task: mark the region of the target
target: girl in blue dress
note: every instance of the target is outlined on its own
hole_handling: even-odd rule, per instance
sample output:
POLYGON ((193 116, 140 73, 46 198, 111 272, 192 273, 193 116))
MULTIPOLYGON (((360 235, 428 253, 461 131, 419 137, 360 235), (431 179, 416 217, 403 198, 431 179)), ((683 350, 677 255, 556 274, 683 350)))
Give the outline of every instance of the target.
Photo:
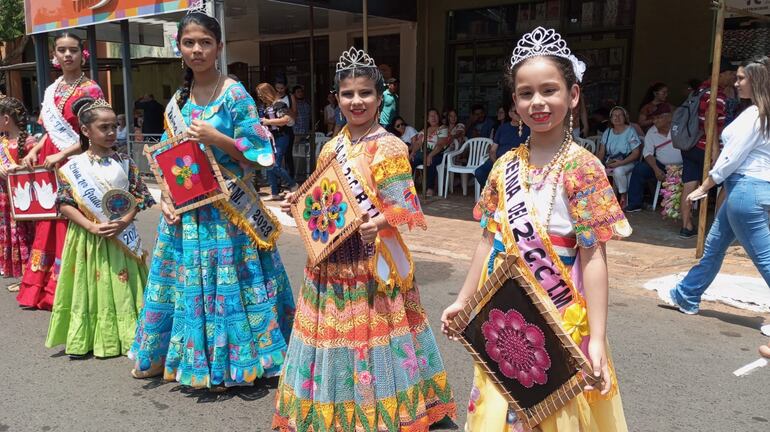
POLYGON ((220 25, 213 17, 194 11, 180 21, 177 38, 186 71, 184 84, 166 109, 167 136, 184 132, 193 140, 212 149, 230 191, 230 197, 175 216, 165 195, 161 203, 163 214, 160 224, 135 340, 129 354, 134 361, 133 377, 144 378, 159 375, 192 387, 215 387, 253 384, 257 378, 280 374, 293 321, 294 304, 289 281, 275 245, 281 227, 272 214, 263 207, 252 184, 256 164, 272 165, 272 147, 257 114, 255 103, 241 84, 220 74, 214 65, 222 46, 220 25))

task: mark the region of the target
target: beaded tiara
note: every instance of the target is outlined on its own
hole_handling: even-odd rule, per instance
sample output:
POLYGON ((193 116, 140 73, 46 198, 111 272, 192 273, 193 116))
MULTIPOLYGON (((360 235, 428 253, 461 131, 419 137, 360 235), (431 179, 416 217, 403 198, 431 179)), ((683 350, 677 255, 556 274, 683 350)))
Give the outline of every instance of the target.
POLYGON ((342 72, 342 71, 360 68, 377 68, 377 67, 374 61, 365 51, 352 47, 350 49, 342 53, 336 66, 336 73, 342 72))
POLYGON ((525 60, 533 57, 550 55, 565 58, 571 62, 578 82, 581 82, 587 65, 575 57, 567 46, 566 41, 553 29, 546 29, 542 27, 537 27, 532 31, 522 36, 513 51, 510 62, 512 67, 525 60))
POLYGON ((92 104, 87 104, 79 110, 77 114, 79 116, 88 111, 101 108, 105 108, 112 109, 111 105, 104 98, 98 98, 91 103, 92 104))

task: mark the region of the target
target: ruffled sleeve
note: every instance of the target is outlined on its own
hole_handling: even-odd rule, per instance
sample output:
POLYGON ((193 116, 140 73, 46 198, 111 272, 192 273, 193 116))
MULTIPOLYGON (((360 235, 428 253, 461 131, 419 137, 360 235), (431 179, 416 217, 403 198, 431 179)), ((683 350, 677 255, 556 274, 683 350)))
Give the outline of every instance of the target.
POLYGON ((500 193, 499 195, 500 183, 502 178, 501 174, 506 163, 511 157, 507 155, 496 160, 490 173, 487 182, 480 195, 480 199, 476 204, 473 210, 473 216, 475 220, 479 221, 482 228, 496 234, 499 230, 499 221, 497 217, 497 210, 499 205, 500 193))
POLYGON ((56 202, 58 206, 65 205, 69 205, 73 207, 78 208, 77 202, 75 201, 70 183, 66 180, 64 176, 58 176, 58 186, 56 202))
POLYGON ((228 91, 228 105, 233 123, 235 146, 243 153, 245 158, 264 166, 271 166, 274 159, 269 130, 264 126, 260 122, 255 102, 240 83, 231 86, 228 91))
POLYGON ((565 165, 564 178, 566 191, 569 203, 570 214, 579 247, 590 248, 608 241, 614 237, 618 238, 627 237, 631 234, 632 230, 617 200, 601 164, 597 158, 584 149, 576 146, 572 153, 572 157, 565 165))
POLYGON ((381 211, 382 211, 391 226, 397 226, 403 224, 407 224, 411 230, 415 226, 428 229, 421 208, 413 180, 408 155, 408 148, 399 138, 389 135, 378 142, 378 146, 372 163, 371 170, 381 211))
POLYGON ((148 188, 141 178, 138 167, 133 160, 125 156, 129 162, 129 170, 128 174, 129 186, 129 192, 136 198, 136 206, 140 211, 145 210, 155 205, 156 203, 148 188))

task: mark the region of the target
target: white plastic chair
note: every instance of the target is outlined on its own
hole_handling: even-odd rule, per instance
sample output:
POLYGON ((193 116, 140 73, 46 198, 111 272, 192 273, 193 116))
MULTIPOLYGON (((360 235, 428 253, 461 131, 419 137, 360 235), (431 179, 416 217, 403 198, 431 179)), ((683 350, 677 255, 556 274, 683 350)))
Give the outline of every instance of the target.
POLYGON ((316 160, 317 160, 321 150, 325 143, 327 143, 331 138, 320 132, 316 132, 315 135, 315 154, 316 160))
MULTIPOLYGON (((447 155, 447 175, 445 176, 444 197, 449 192, 453 182, 453 173, 464 174, 474 174, 475 170, 485 162, 488 158, 488 151, 493 142, 490 138, 473 138, 466 141, 458 150, 451 152, 447 155), (454 161, 454 157, 465 152, 468 149, 468 162, 464 165, 456 165, 454 161)), ((475 199, 478 200, 480 195, 480 186, 477 181, 474 181, 475 187, 475 199)), ((463 195, 467 195, 467 180, 462 181, 463 195)))
POLYGON ((574 138, 574 141, 589 151, 593 154, 596 154, 597 146, 595 141, 591 139, 587 138, 581 138, 577 137, 579 138, 574 138))

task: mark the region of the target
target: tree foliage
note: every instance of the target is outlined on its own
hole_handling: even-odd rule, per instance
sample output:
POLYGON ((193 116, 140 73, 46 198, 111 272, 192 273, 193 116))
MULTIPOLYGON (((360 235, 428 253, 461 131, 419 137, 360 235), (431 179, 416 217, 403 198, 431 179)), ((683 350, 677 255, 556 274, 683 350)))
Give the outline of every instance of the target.
POLYGON ((25 30, 24 7, 23 0, 0 0, 0 42, 13 40, 25 35, 25 30))

